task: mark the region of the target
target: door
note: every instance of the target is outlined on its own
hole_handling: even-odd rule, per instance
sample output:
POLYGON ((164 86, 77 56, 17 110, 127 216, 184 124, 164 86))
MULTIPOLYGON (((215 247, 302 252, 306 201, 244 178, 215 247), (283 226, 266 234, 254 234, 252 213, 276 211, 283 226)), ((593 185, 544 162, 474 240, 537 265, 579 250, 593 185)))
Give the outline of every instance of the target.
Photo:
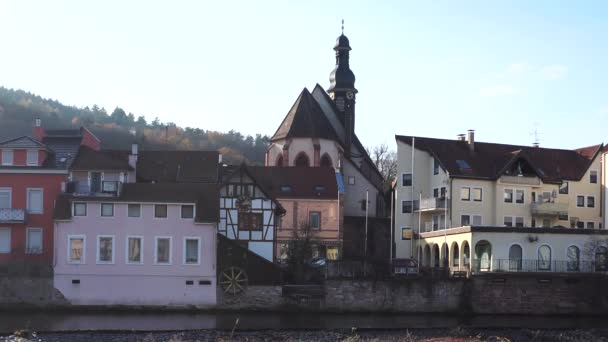
POLYGON ((101 192, 102 173, 100 172, 91 172, 91 192, 101 192))

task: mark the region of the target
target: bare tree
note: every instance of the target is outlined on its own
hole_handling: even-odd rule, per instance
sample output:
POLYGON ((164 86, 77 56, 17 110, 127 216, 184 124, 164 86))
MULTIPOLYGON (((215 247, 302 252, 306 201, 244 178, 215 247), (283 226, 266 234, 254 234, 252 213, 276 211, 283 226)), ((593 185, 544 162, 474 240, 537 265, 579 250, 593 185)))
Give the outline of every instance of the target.
POLYGON ((296 282, 306 281, 308 276, 309 263, 313 255, 313 232, 309 222, 301 222, 292 232, 292 239, 288 242, 287 257, 287 265, 296 282))
POLYGON ((583 260, 589 261, 593 263, 595 271, 608 271, 608 238, 604 238, 593 236, 586 242, 583 248, 582 254, 583 256, 583 260))
POLYGON ((396 152, 389 149, 388 145, 382 144, 371 148, 369 147, 366 148, 367 153, 369 154, 373 162, 377 168, 383 176, 385 180, 385 185, 390 185, 396 177, 397 165, 397 159, 396 152))

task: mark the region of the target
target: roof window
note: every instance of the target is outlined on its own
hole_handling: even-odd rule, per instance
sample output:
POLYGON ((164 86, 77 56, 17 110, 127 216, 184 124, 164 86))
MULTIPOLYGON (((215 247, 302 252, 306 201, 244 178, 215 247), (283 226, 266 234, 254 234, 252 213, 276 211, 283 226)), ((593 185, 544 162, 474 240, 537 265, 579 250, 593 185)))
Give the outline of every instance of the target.
POLYGON ((469 164, 466 161, 462 160, 456 160, 456 162, 460 170, 470 170, 471 168, 469 164))
POLYGON ((281 185, 280 187, 280 191, 286 193, 292 192, 292 187, 289 185, 281 185))

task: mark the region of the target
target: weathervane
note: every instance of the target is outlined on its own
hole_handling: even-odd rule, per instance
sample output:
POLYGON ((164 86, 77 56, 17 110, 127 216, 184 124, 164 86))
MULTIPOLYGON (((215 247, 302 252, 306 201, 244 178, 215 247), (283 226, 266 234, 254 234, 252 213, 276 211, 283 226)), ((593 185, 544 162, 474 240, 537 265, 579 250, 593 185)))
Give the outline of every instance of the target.
POLYGON ((344 19, 342 19, 341 23, 343 24, 341 26, 342 36, 344 32, 344 19))

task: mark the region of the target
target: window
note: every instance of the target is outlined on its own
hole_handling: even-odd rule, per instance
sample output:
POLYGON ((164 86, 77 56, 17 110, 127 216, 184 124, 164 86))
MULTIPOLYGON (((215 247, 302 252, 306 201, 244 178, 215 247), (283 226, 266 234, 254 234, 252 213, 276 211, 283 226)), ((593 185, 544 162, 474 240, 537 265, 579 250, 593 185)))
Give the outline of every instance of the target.
POLYGON ((402 234, 401 239, 404 240, 411 240, 412 238, 412 229, 410 228, 402 228, 402 234))
POLYGON ((558 220, 563 221, 568 221, 569 219, 569 218, 568 214, 563 215, 561 214, 559 215, 558 216, 558 220))
POLYGON ((446 187, 441 187, 440 190, 440 196, 441 198, 445 198, 446 196, 446 187))
POLYGON ((522 266, 522 247, 517 244, 513 244, 509 249, 509 270, 512 271, 517 271, 521 270, 522 266))
POLYGON ((2 165, 13 165, 13 150, 2 150, 2 165))
POLYGON ((37 166, 38 164, 38 151, 36 150, 27 150, 26 155, 26 162, 28 166, 37 166))
POLYGON ((239 230, 263 231, 263 213, 253 213, 238 213, 238 224, 239 230))
POLYGON ((310 212, 309 215, 309 219, 310 227, 314 229, 320 229, 321 227, 321 213, 319 212, 310 212))
POLYGON ((87 216, 87 203, 79 202, 74 202, 73 207, 73 216, 87 216))
POLYGON ((513 227, 513 218, 511 217, 504 217, 503 224, 504 222, 504 226, 509 227, 513 227))
POLYGON ((597 183, 598 176, 598 172, 594 170, 591 170, 590 173, 590 183, 597 183))
POLYGON ((513 190, 511 189, 505 189, 504 192, 504 202, 507 203, 513 203, 513 190))
POLYGON ((595 271, 607 271, 608 269, 608 248, 607 248, 603 246, 600 246, 596 249, 595 254, 595 271))
POLYGON ((468 187, 462 187, 460 193, 461 194, 460 197, 462 201, 470 201, 470 188, 468 187))
POLYGON ((515 217, 515 227, 524 227, 524 218, 522 217, 515 217))
POLYGON ((110 217, 114 216, 114 205, 111 203, 102 203, 101 206, 101 216, 104 217, 110 217))
POLYGON ((351 185, 355 185, 355 176, 349 176, 348 179, 348 184, 351 185))
POLYGON ((155 264, 171 264, 171 237, 155 237, 155 264))
POLYGON ((482 201, 482 188, 473 188, 472 191, 473 201, 480 202, 482 201))
POLYGON ((402 201, 402 213, 406 214, 411 213, 412 213, 412 201, 402 201))
POLYGON ((438 175, 439 173, 439 162, 435 157, 433 167, 433 173, 434 175, 438 175))
POLYGON ((9 228, 0 228, 0 253, 10 253, 11 251, 11 229, 9 228))
POLYGON ((568 247, 567 252, 567 271, 579 271, 580 257, 580 249, 576 246, 573 245, 568 247))
POLYGON ((481 226, 482 224, 482 219, 481 215, 473 215, 472 218, 472 225, 477 226, 481 226))
POLYGON ((98 236, 97 247, 97 264, 109 264, 114 263, 114 236, 98 236))
POLYGON ((585 227, 585 222, 583 221, 577 221, 576 223, 576 227, 580 229, 586 228, 585 227))
POLYGON ((40 228, 27 228, 26 233, 26 254, 38 254, 42 253, 43 238, 42 229, 40 228))
POLYGON ((542 227, 545 228, 549 228, 551 225, 551 220, 547 218, 544 218, 542 222, 542 227))
POLYGON ((189 264, 196 265, 200 263, 200 238, 184 238, 184 264, 189 264))
POLYGON ((181 218, 184 219, 190 219, 194 218, 194 206, 192 205, 182 205, 181 208, 181 218))
POLYGON ((411 186, 412 184, 412 174, 406 173, 408 174, 402 174, 402 186, 411 186))
POLYGON ((531 227, 536 227, 536 220, 533 216, 533 218, 531 218, 531 227))
POLYGON ((128 217, 140 217, 141 215, 141 205, 139 204, 128 204, 128 217))
POLYGON ((434 198, 438 198, 439 196, 439 190, 438 188, 434 188, 433 191, 433 196, 434 198))
POLYGON ((12 208, 12 190, 9 188, 0 188, 0 208, 12 208))
POLYGON ((594 229, 594 222, 587 222, 587 226, 585 226, 589 229, 594 229))
POLYGON ((595 206, 595 200, 594 196, 587 196, 587 207, 592 208, 596 207, 595 206))
POLYGON ((39 214, 43 213, 43 189, 37 189, 27 188, 27 207, 28 213, 39 214))
POLYGON ((280 187, 280 191, 285 193, 289 193, 292 192, 292 187, 289 185, 281 185, 280 187))
POLYGON ((569 182, 565 181, 560 185, 559 190, 559 194, 568 194, 569 190, 569 182))
POLYGON ((550 270, 551 268, 551 249, 548 245, 543 245, 539 247, 538 252, 538 270, 550 270))
POLYGON ((536 202, 536 192, 532 191, 531 194, 531 198, 533 203, 536 202))
POLYGON ((439 229, 440 219, 441 218, 437 215, 433 215, 432 218, 432 230, 434 231, 439 229))
POLYGON ((515 194, 516 203, 521 204, 525 203, 524 202, 524 190, 517 190, 516 189, 515 194))
POLYGON ((461 215, 461 226, 469 226, 471 223, 470 219, 470 215, 461 215))
POLYGON ((68 263, 85 264, 85 246, 86 244, 85 237, 80 235, 74 236, 68 236, 68 263))
POLYGON ((585 205, 585 196, 582 196, 578 195, 577 198, 577 207, 584 207, 585 205))
POLYGON ((126 264, 143 264, 143 237, 137 236, 128 236, 127 239, 127 251, 126 253, 127 257, 126 264))
POLYGON ((156 204, 154 207, 154 217, 157 218, 167 218, 167 205, 163 204, 156 204))

